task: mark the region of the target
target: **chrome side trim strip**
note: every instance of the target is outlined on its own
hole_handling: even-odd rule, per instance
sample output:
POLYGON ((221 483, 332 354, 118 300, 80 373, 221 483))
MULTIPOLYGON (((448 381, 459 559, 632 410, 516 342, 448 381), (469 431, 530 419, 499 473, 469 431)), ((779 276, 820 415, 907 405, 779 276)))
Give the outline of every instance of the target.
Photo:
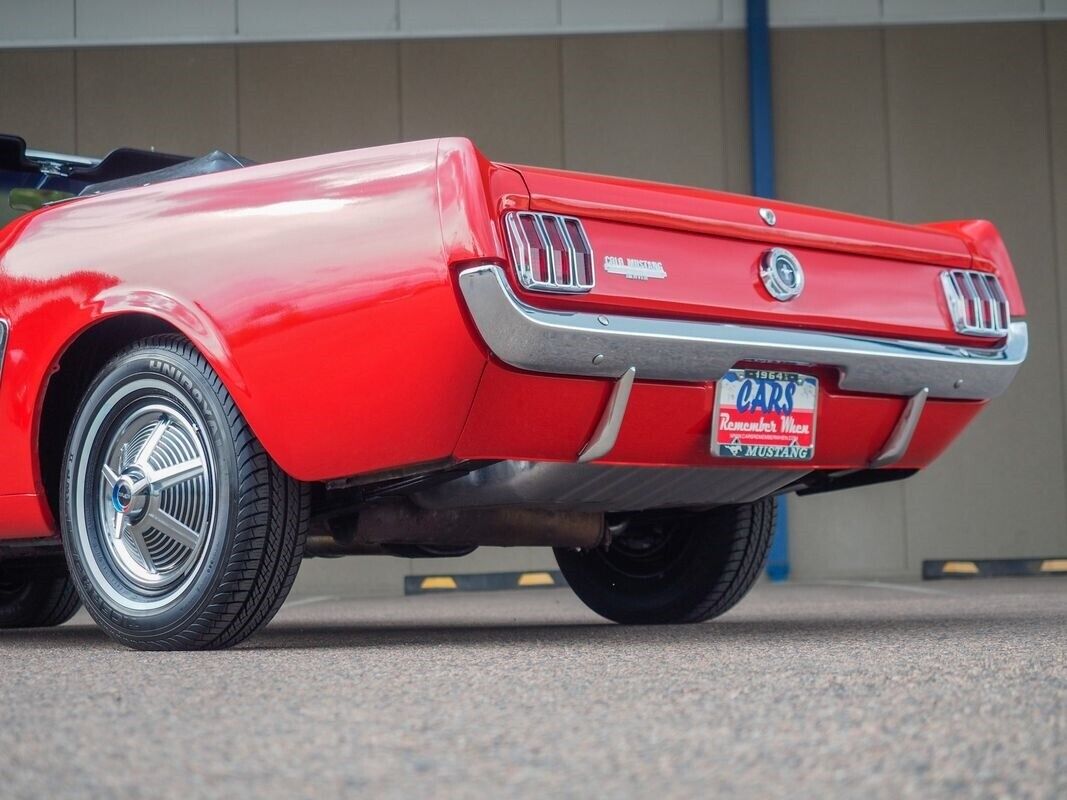
POLYGON ((894 429, 880 453, 868 464, 872 468, 877 468, 889 466, 899 461, 905 454, 909 446, 922 414, 929 392, 925 387, 909 399, 894 429))
POLYGON ((628 403, 636 372, 635 367, 629 367, 615 384, 597 428, 590 440, 579 454, 578 461, 584 463, 606 456, 614 448, 628 403))
POLYGON ((1027 324, 1013 321, 1002 347, 981 348, 810 331, 640 317, 543 310, 529 306, 515 297, 499 265, 479 265, 460 272, 459 285, 478 329, 493 353, 504 362, 527 371, 614 379, 632 365, 644 379, 695 382, 715 381, 740 361, 835 366, 840 372, 839 384, 842 390, 911 397, 925 387, 933 398, 990 399, 1007 389, 1028 353, 1027 324))

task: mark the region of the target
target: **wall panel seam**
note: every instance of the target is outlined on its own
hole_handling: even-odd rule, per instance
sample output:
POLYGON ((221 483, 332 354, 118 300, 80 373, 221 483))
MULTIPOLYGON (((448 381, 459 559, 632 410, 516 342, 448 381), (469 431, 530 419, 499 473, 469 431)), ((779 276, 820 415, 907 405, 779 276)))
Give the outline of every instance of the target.
POLYGON ((76 49, 72 49, 72 78, 73 82, 72 87, 74 148, 75 153, 81 153, 81 145, 79 135, 79 51, 76 49))
MULTIPOLYGON (((404 73, 403 69, 404 53, 404 44, 402 42, 395 44, 396 54, 397 96, 397 128, 398 138, 401 142, 405 141, 404 122, 404 73)), ((399 23, 399 4, 398 6, 398 25, 399 23)))
POLYGON ((891 137, 891 109, 889 83, 887 31, 883 28, 879 33, 881 86, 882 90, 883 120, 884 148, 885 146, 887 177, 886 183, 887 205, 886 210, 890 219, 896 219, 895 212, 893 190, 893 151, 891 137))
MULTIPOLYGON (((1051 220, 1050 231, 1052 242, 1053 263, 1052 267, 1054 284, 1056 291, 1056 318, 1057 340, 1062 348, 1064 344, 1063 315, 1063 303, 1060 256, 1060 248, 1059 221, 1056 184, 1056 156, 1054 136, 1054 116, 1051 62, 1049 51, 1049 23, 1043 23, 1041 32, 1042 50, 1042 66, 1045 92, 1046 114, 1046 141, 1049 169, 1049 187, 1051 220)), ((1065 423, 1067 423, 1067 378, 1061 356, 1059 366, 1059 382, 1065 423)), ((1067 427, 1061 445, 1063 452, 1065 491, 1067 491, 1067 427)))
MULTIPOLYGON (((241 85, 242 53, 240 45, 233 45, 234 72, 234 107, 235 143, 238 154, 244 151, 244 143, 242 139, 241 116, 241 85)), ((235 9, 238 3, 235 2, 235 9)))
POLYGON ((559 97, 561 136, 560 152, 561 156, 561 169, 571 169, 568 159, 567 136, 567 72, 568 68, 567 51, 568 42, 562 37, 558 39, 559 45, 559 80, 560 84, 559 97))
MULTIPOLYGON (((720 85, 719 120, 721 143, 721 170, 719 178, 720 182, 718 189, 729 189, 729 176, 730 136, 729 127, 726 123, 726 109, 728 94, 728 88, 726 78, 727 61, 726 54, 726 44, 724 35, 719 33, 719 69, 720 73, 719 80, 720 85)), ((720 19, 722 14, 722 9, 720 4, 720 19)), ((772 142, 774 134, 772 129, 772 142)), ((770 56, 773 58, 773 51, 770 56)))
MULTIPOLYGON (((567 164, 566 131, 566 105, 565 98, 566 84, 564 72, 565 68, 564 59, 564 48, 565 44, 562 38, 556 37, 558 81, 558 105, 560 125, 560 131, 559 164, 561 168, 566 168, 567 164)), ((562 0, 559 3, 560 14, 562 19, 562 0)))

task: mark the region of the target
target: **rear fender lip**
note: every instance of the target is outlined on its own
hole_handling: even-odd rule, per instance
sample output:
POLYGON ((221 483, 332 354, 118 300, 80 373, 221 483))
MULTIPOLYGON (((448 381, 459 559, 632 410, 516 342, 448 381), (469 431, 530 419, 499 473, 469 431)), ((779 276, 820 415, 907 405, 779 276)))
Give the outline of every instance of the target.
POLYGON ((459 273, 459 287, 481 336, 496 357, 515 368, 539 373, 617 379, 633 366, 638 379, 699 383, 715 381, 741 361, 806 366, 832 366, 840 371, 839 387, 844 391, 910 397, 926 388, 931 398, 983 401, 997 396, 1007 389, 1028 353, 1028 329, 1025 322, 1013 322, 1002 345, 990 348, 742 325, 538 309, 520 300, 509 286, 502 268, 494 263, 468 267, 459 273))

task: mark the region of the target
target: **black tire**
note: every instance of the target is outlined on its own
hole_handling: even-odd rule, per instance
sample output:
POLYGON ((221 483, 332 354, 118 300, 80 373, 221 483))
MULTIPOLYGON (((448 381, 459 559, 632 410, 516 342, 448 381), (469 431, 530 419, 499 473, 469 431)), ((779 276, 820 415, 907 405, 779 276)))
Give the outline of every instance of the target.
POLYGON ((57 559, 50 559, 45 563, 26 561, 0 564, 0 628, 28 628, 57 626, 67 621, 77 612, 81 605, 74 583, 70 578, 65 565, 57 559))
POLYGON ((117 641, 136 649, 183 650, 223 648, 237 644, 268 623, 287 596, 301 563, 309 516, 309 488, 285 474, 263 449, 215 372, 195 348, 179 335, 148 338, 119 353, 102 369, 80 405, 68 440, 63 478, 61 526, 69 568, 85 606, 100 626, 117 641))
POLYGON ((765 563, 774 530, 776 507, 772 497, 749 504, 719 508, 709 511, 635 515, 628 528, 607 547, 590 550, 555 548, 557 563, 573 591, 591 609, 605 618, 624 624, 696 623, 721 615, 735 605, 755 583, 765 563))

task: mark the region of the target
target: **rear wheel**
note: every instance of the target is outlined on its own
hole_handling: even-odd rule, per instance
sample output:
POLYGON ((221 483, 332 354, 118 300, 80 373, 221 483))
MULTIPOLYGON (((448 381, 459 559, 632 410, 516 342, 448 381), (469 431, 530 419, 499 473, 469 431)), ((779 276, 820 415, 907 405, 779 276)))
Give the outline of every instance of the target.
POLYGON ((263 450, 216 374, 197 351, 180 336, 161 336, 143 341, 116 356, 99 374, 79 408, 68 444, 63 485, 62 531, 70 570, 88 610, 106 632, 123 644, 142 649, 197 649, 227 647, 242 640, 270 621, 292 586, 302 555, 308 516, 308 488, 286 475, 263 450))
POLYGON ((613 621, 630 624, 683 623, 700 622, 720 615, 735 605, 755 583, 765 562, 774 529, 775 507, 772 497, 749 504, 719 508, 704 512, 647 513, 634 516, 606 549, 582 550, 555 548, 555 555, 561 571, 576 594, 590 609, 613 621))
POLYGON ((24 628, 56 626, 70 619, 77 611, 80 605, 75 586, 61 560, 48 559, 47 561, 22 561, 0 564, 0 628, 24 628))

